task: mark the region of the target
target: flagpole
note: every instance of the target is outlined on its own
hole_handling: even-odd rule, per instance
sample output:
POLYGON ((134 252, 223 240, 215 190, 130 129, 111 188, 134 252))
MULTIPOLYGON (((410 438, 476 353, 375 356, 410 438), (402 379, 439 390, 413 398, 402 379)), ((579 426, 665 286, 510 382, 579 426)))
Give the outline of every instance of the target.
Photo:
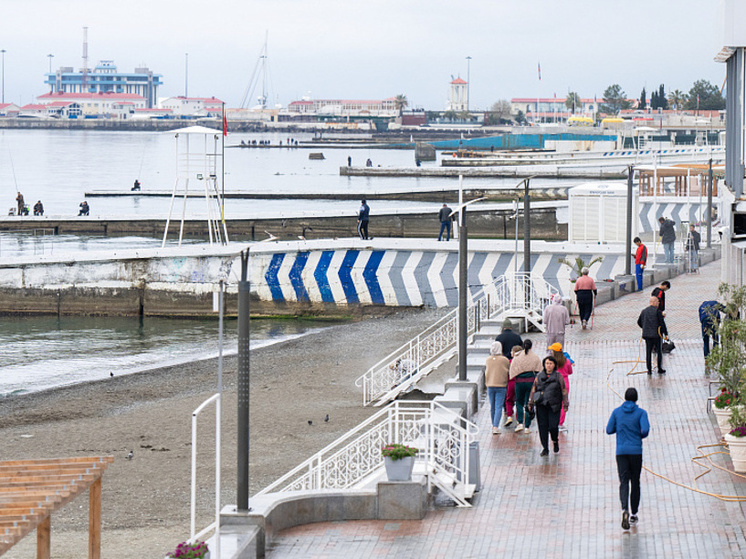
POLYGON ((221 159, 221 163, 222 167, 221 172, 222 176, 221 183, 221 216, 224 227, 225 225, 225 216, 224 205, 225 195, 224 191, 225 169, 225 138, 227 134, 227 123, 225 113, 225 104, 223 101, 222 106, 222 116, 223 132, 222 136, 221 159))

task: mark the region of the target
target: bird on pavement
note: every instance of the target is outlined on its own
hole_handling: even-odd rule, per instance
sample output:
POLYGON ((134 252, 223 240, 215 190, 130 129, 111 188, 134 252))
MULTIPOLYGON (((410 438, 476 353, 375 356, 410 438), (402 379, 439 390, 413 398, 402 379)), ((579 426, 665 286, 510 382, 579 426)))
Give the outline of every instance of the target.
POLYGON ((129 460, 133 459, 134 453, 134 452, 135 451, 131 450, 126 457, 127 460, 129 460))
POLYGON ((310 427, 313 423, 312 420, 308 420, 308 424, 310 427))
POLYGON ((329 414, 326 414, 324 421, 327 422, 329 422, 330 416, 329 418, 329 414))

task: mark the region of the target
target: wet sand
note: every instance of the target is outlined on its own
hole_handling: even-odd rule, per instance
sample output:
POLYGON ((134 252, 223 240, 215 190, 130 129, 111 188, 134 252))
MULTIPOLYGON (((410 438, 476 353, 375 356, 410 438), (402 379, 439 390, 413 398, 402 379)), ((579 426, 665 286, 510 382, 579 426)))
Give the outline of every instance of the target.
MULTIPOLYGON (((103 512, 102 557, 130 558, 134 547, 142 557, 162 557, 189 536, 191 429, 191 412, 217 390, 217 360, 213 359, 157 369, 75 386, 0 400, 0 460, 112 454, 116 458, 103 477, 103 512), (124 459, 134 449, 134 460, 124 459)), ((444 315, 448 310, 402 310, 388 316, 334 326, 307 336, 251 351, 250 491, 254 494, 376 411, 361 406, 361 393, 353 381, 372 365, 444 315)), ((222 505, 236 503, 236 356, 224 359, 222 499, 222 505)), ((52 517, 52 553, 55 558, 76 559, 87 554, 88 498, 84 494, 52 517)), ((212 407, 200 415, 198 455, 198 530, 210 523, 214 514, 214 412, 212 407)), ((35 556, 36 534, 32 533, 3 557, 10 559, 35 556)))

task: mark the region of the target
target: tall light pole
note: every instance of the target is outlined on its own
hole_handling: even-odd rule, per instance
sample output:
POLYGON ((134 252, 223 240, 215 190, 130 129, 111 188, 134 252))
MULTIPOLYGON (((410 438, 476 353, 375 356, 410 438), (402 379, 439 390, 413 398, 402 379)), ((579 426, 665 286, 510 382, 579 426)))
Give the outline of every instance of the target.
POLYGON ((467 112, 469 111, 470 107, 470 62, 472 58, 471 56, 467 56, 466 58, 467 62, 467 91, 466 108, 467 112))
POLYGON ((4 70, 5 66, 4 61, 6 50, 1 48, 0 52, 2 55, 2 103, 5 103, 4 92, 4 70))
POLYGON ((185 53, 185 98, 189 97, 188 96, 188 53, 185 53))
POLYGON ((48 54, 47 56, 49 60, 49 65, 50 85, 50 92, 54 92, 54 87, 52 77, 51 78, 52 72, 52 60, 54 56, 53 54, 48 54))

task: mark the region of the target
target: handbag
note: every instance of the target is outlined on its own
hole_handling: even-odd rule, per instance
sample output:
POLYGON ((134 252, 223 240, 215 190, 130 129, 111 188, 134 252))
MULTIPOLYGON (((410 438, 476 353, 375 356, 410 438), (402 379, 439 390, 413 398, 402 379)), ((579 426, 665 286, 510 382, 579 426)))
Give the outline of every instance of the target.
POLYGON ((532 402, 535 405, 539 405, 543 403, 544 396, 544 392, 543 390, 539 391, 538 390, 534 392, 532 402))
POLYGON ((675 345, 674 342, 667 338, 662 342, 661 352, 666 353, 670 353, 675 349, 675 345))

